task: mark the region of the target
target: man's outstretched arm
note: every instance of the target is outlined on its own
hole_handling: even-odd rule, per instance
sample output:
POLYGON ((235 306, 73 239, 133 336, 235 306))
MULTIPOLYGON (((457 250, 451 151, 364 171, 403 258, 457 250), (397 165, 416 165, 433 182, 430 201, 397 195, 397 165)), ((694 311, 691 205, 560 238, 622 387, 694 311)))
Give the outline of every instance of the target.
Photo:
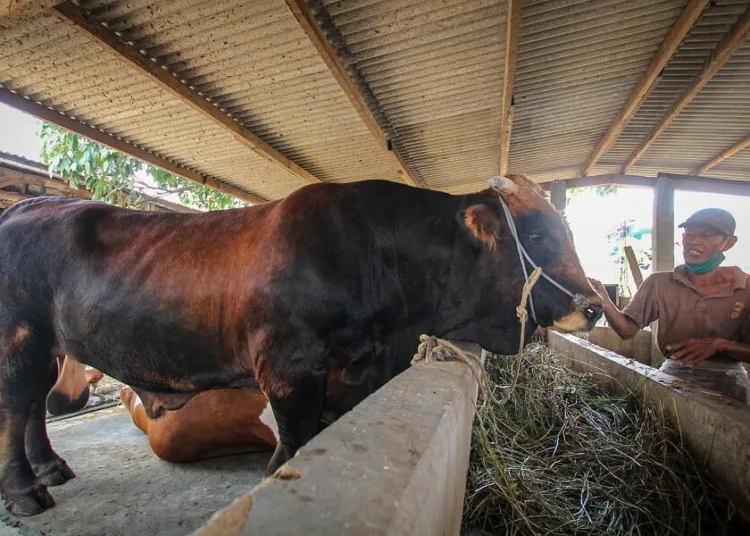
POLYGON ((623 339, 631 339, 636 335, 640 328, 632 319, 619 310, 609 296, 603 284, 597 280, 589 278, 589 280, 596 291, 600 294, 603 304, 603 313, 608 323, 619 336, 623 339))

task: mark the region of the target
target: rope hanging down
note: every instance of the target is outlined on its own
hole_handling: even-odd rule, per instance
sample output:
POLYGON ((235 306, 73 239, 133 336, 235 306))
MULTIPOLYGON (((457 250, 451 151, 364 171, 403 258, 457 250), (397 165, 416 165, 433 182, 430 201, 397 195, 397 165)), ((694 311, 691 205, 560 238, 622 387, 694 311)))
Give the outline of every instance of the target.
POLYGON ((520 372, 525 340, 525 330, 528 317, 527 302, 534 286, 542 274, 542 267, 536 267, 527 280, 523 287, 520 302, 516 309, 516 313, 521 325, 521 330, 517 358, 517 366, 512 383, 502 398, 498 400, 495 396, 482 363, 478 358, 462 350, 448 341, 424 334, 420 335, 420 343, 417 350, 411 361, 411 365, 421 361, 428 363, 436 361, 462 361, 469 366, 479 386, 480 393, 483 398, 489 398, 494 403, 500 405, 507 403, 515 389, 520 372))

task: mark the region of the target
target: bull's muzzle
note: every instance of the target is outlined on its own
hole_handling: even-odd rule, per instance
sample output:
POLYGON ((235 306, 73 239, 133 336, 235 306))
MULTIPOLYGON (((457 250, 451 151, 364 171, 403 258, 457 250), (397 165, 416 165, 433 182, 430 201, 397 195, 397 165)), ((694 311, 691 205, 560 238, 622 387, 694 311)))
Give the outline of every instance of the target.
POLYGON ((578 305, 574 305, 570 313, 553 322, 553 326, 557 329, 564 332, 586 331, 590 331, 601 317, 603 313, 603 308, 601 298, 597 295, 593 295, 586 298, 587 303, 578 305))

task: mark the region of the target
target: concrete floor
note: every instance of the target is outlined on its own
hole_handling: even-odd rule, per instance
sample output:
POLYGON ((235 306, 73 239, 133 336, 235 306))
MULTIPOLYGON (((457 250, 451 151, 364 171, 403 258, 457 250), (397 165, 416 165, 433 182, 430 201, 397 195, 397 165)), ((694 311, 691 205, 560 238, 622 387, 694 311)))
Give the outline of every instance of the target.
POLYGON ((7 512, 1 508, 5 525, 0 524, 0 536, 74 536, 187 535, 201 526, 216 511, 248 491, 261 480, 271 453, 230 456, 189 464, 171 464, 158 459, 151 450, 146 436, 136 428, 126 410, 119 406, 48 424, 52 445, 76 473, 78 477, 61 486, 49 488, 57 505, 40 515, 28 518, 8 518, 7 512))

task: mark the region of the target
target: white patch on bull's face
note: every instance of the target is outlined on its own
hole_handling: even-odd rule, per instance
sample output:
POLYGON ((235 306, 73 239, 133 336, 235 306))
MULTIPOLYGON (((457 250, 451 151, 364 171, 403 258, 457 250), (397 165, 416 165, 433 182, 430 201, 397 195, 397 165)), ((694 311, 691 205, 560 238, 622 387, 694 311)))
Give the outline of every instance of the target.
POLYGON ((563 332, 589 331, 593 327, 590 321, 581 310, 576 310, 553 322, 553 326, 557 329, 563 332))
POLYGON ((267 402, 265 407, 259 417, 260 421, 269 428, 272 432, 277 442, 279 439, 278 429, 274 414, 271 407, 270 402, 267 402))
POLYGON ((518 190, 518 186, 511 180, 506 177, 494 176, 488 180, 490 186, 501 194, 505 196, 515 194, 518 190))
POLYGON ((134 392, 135 399, 133 405, 133 410, 135 410, 138 406, 142 405, 142 402, 138 395, 135 393, 134 392))

